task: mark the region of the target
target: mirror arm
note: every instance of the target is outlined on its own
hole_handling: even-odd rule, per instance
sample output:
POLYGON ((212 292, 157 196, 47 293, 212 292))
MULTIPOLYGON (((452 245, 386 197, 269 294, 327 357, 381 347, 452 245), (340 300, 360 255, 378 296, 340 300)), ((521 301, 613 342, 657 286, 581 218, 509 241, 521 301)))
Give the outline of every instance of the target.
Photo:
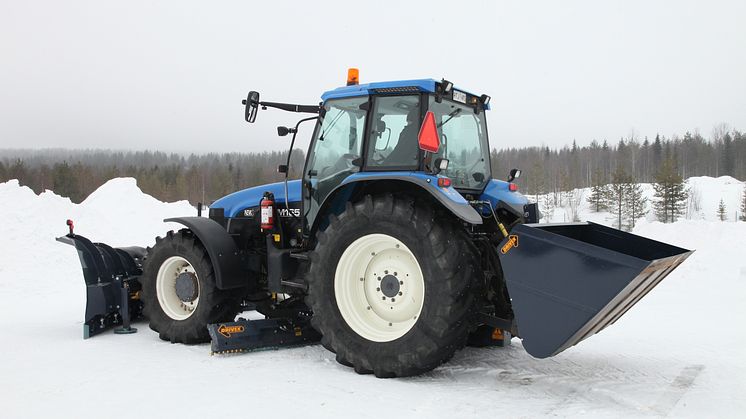
POLYGON ((271 102, 258 102, 264 108, 269 107, 287 111, 303 113, 312 113, 319 114, 321 107, 318 105, 303 105, 283 103, 271 102))

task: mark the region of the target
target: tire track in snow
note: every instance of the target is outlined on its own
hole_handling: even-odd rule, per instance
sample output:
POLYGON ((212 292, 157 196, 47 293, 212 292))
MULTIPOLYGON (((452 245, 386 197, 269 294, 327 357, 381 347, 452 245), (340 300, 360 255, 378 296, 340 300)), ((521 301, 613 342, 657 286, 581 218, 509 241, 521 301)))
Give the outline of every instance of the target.
POLYGON ((677 377, 673 381, 659 398, 652 408, 653 411, 659 413, 663 416, 667 416, 673 409, 686 392, 690 389, 698 376, 704 369, 704 365, 698 364, 685 367, 677 377))

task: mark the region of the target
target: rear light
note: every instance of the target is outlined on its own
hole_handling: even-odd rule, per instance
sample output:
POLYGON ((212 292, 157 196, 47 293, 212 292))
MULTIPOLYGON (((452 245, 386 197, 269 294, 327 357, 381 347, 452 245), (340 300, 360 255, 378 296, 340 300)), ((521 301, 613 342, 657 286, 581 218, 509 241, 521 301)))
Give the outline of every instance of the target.
POLYGON ((437 183, 439 187, 450 187, 452 183, 450 178, 442 177, 440 179, 439 177, 437 183))
POLYGON ((518 185, 513 183, 509 183, 509 191, 514 192, 518 191, 518 185))
POLYGON ((439 145, 440 141, 438 135, 434 114, 430 111, 428 111, 425 116, 424 120, 419 132, 418 139, 420 149, 433 153, 437 153, 439 149, 439 145))

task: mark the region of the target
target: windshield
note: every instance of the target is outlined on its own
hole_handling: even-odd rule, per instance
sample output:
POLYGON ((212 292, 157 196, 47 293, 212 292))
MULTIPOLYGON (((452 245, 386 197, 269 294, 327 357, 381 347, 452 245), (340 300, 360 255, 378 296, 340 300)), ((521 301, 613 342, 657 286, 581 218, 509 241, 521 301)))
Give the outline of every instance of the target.
POLYGON ((477 189, 482 189, 490 177, 489 148, 486 129, 485 111, 475 114, 474 108, 460 103, 444 99, 439 103, 431 96, 429 102, 429 110, 434 114, 441 142, 440 147, 434 158, 442 157, 449 160, 448 169, 441 173, 451 178, 454 187, 458 188, 477 189))

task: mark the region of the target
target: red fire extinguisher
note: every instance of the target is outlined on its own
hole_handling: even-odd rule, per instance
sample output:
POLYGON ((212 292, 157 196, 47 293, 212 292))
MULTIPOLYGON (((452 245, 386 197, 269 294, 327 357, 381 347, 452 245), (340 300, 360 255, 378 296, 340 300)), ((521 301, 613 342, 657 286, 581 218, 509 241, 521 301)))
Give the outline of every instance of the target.
POLYGON ((260 226, 262 230, 271 230, 274 226, 274 197, 270 194, 265 194, 260 203, 261 222, 260 226))

